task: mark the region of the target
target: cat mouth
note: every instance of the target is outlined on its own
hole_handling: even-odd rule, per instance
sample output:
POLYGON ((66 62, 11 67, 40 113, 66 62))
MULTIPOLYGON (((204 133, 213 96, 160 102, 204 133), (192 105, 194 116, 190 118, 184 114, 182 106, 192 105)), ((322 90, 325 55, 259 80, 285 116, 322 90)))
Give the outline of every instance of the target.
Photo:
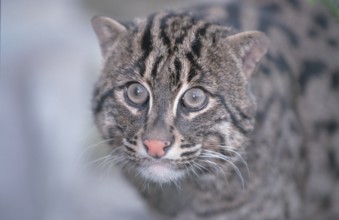
POLYGON ((138 168, 139 170, 140 175, 145 179, 153 182, 162 184, 165 183, 176 182, 184 176, 184 172, 183 170, 179 170, 173 165, 168 162, 164 161, 147 161, 142 165, 138 168))

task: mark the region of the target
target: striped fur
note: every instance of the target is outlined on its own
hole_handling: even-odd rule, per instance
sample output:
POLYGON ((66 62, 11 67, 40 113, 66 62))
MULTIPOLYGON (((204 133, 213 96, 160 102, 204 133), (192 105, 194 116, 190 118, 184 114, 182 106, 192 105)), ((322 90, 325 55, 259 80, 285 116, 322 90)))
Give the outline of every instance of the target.
MULTIPOLYGON (((110 139, 116 160, 124 169, 128 178, 137 186, 152 208, 164 219, 296 219, 311 218, 321 205, 321 201, 310 203, 312 196, 319 195, 328 198, 328 191, 324 190, 318 194, 311 190, 319 186, 306 182, 319 174, 311 172, 313 176, 307 176, 307 165, 306 152, 316 152, 323 140, 312 140, 308 138, 314 124, 323 122, 318 112, 303 107, 314 101, 308 94, 320 92, 316 85, 309 88, 307 83, 315 74, 323 77, 319 85, 328 79, 331 71, 335 74, 339 67, 332 57, 336 50, 325 46, 319 47, 321 41, 302 40, 305 32, 301 32, 301 27, 306 27, 305 20, 314 14, 325 13, 323 9, 316 11, 303 2, 296 0, 286 2, 258 0, 256 4, 244 0, 221 5, 206 5, 182 12, 163 11, 128 23, 121 23, 109 18, 97 17, 93 18, 93 25, 99 39, 104 60, 102 74, 97 84, 93 100, 93 109, 98 127, 105 139, 110 139), (163 158, 154 158, 148 155, 142 140, 146 137, 161 140, 171 140, 171 144, 163 158), (126 98, 126 88, 132 83, 139 83, 147 90, 149 97, 146 103, 137 107, 130 104, 126 98), (183 103, 183 95, 191 88, 203 89, 207 97, 205 106, 196 110, 187 108, 183 103), (330 54, 323 58, 302 53, 312 47, 330 54), (262 66, 258 65, 269 47, 269 41, 263 32, 249 30, 261 30, 271 37, 272 46, 262 66), (295 28, 285 13, 300 22, 295 28), (305 13, 305 18, 298 18, 301 13, 305 13), (248 170, 252 173, 249 179, 248 170)), ((317 26, 335 26, 327 16, 321 19, 315 15, 317 26)), ((319 212, 316 219, 335 215, 332 207, 326 207, 324 212, 319 212)), ((337 105, 332 102, 326 110, 336 125, 338 117, 332 114, 337 105)), ((334 98, 338 90, 329 90, 321 88, 334 98)), ((331 134, 326 143, 333 141, 338 135, 331 134)), ((339 150, 330 144, 328 148, 335 152, 339 150)), ((339 196, 330 201, 339 204, 339 196)), ((328 39, 333 39, 333 33, 328 33, 328 39)), ((323 168, 331 180, 332 174, 323 168)))
MULTIPOLYGON (((189 159, 193 162, 199 155, 200 147, 213 150, 211 146, 205 143, 211 133, 221 138, 222 142, 212 143, 217 146, 221 144, 229 146, 238 151, 242 151, 248 133, 253 129, 254 105, 247 90, 247 79, 240 68, 236 71, 229 69, 238 67, 240 57, 234 58, 228 54, 227 49, 233 46, 229 36, 234 36, 234 32, 229 28, 205 21, 188 13, 161 12, 150 16, 144 20, 139 20, 138 26, 127 27, 127 31, 123 30, 121 36, 132 35, 130 39, 123 38, 125 42, 118 43, 128 46, 133 45, 126 54, 108 54, 102 82, 108 84, 106 89, 104 85, 97 88, 108 92, 95 95, 94 109, 99 119, 105 111, 109 111, 117 125, 123 127, 125 131, 137 136, 137 140, 128 146, 126 153, 139 154, 143 156, 145 161, 151 160, 144 151, 141 139, 145 133, 158 137, 169 135, 174 138, 172 147, 163 159, 180 161, 189 159), (148 91, 151 97, 146 109, 142 110, 129 106, 124 99, 124 85, 131 81, 136 81, 142 84, 148 91), (190 88, 202 87, 208 96, 208 103, 206 107, 198 111, 190 111, 184 108, 181 102, 182 95, 190 88), (225 56, 230 56, 229 60, 218 63, 225 56), (112 70, 111 63, 119 67, 119 70, 112 70), (233 97, 225 98, 226 93, 233 93, 233 97), (106 77, 112 77, 116 81, 109 81, 106 77), (212 120, 202 123, 205 117, 212 120), (225 83, 221 85, 217 83, 222 79, 225 83), (219 120, 222 126, 215 122, 219 120), (232 132, 225 130, 232 128, 232 132), (236 137, 231 140, 229 136, 236 137), (133 153, 130 149, 135 149, 133 153), (130 123, 131 119, 134 123, 130 123)), ((165 182, 172 181, 171 176, 167 179, 156 179, 157 173, 153 173, 155 182, 165 182)), ((123 135, 130 144, 128 133, 123 135)), ((105 138, 112 138, 111 134, 107 133, 105 138)), ((108 51, 118 49, 104 49, 108 51)), ((115 123, 109 125, 114 127, 115 123)), ((116 43, 112 43, 113 48, 116 43)))

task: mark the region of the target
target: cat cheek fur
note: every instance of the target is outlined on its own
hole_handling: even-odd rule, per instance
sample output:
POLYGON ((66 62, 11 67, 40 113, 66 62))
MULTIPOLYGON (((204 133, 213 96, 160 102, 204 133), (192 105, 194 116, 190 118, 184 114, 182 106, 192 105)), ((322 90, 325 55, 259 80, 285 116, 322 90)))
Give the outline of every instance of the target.
POLYGON ((97 125, 104 138, 122 139, 123 144, 111 142, 111 147, 118 150, 109 158, 118 159, 127 178, 135 184, 142 195, 157 214, 162 215, 157 219, 247 219, 251 220, 266 219, 335 219, 338 215, 338 174, 338 131, 338 69, 337 50, 338 26, 319 3, 315 8, 305 0, 263 0, 259 1, 229 1, 219 4, 208 4, 179 12, 163 11, 144 18, 124 23, 105 17, 94 17, 91 23, 97 35, 104 60, 104 67, 93 98, 93 111, 96 116, 97 125), (175 137, 172 147, 163 158, 150 158, 142 142, 142 134, 149 131, 153 139, 158 137, 151 131, 163 122, 164 130, 171 128, 175 137), (118 100, 114 98, 115 91, 131 82, 143 83, 151 98, 148 113, 126 106, 122 97, 118 100), (196 86, 209 92, 211 105, 199 112, 180 112, 182 96, 186 90, 196 86), (265 34, 270 36, 272 46, 261 68, 258 67, 270 44, 265 34), (251 85, 258 102, 257 107, 251 92, 251 85), (246 168, 252 172, 250 178, 246 179, 246 168))

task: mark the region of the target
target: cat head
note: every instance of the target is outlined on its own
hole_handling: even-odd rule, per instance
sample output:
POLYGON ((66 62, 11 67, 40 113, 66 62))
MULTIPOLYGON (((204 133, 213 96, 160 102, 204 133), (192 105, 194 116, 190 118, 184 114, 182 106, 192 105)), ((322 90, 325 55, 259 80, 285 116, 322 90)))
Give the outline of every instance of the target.
POLYGON ((93 17, 92 24, 100 43, 104 64, 101 76, 96 86, 93 101, 93 108, 98 128, 105 139, 109 139, 113 149, 113 156, 117 155, 118 161, 145 180, 160 183, 176 181, 186 176, 203 172, 214 172, 217 166, 228 166, 236 160, 246 143, 248 134, 254 129, 255 103, 249 90, 249 80, 268 48, 268 39, 263 33, 255 31, 235 33, 232 29, 204 21, 189 14, 179 14, 163 12, 125 24, 106 17, 93 17))

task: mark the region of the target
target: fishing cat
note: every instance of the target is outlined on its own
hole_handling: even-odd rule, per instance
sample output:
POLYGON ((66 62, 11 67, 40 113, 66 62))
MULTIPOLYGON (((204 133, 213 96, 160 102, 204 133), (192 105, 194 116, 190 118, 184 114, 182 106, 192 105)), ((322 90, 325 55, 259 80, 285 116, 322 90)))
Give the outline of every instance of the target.
POLYGON ((159 219, 333 219, 339 216, 339 134, 337 130, 339 105, 338 26, 321 5, 313 7, 307 2, 297 0, 281 1, 235 1, 217 5, 204 5, 179 12, 165 11, 155 13, 144 19, 136 19, 130 22, 119 22, 107 17, 94 17, 92 23, 99 40, 104 60, 103 71, 94 91, 93 108, 97 126, 104 138, 110 141, 113 161, 121 165, 126 175, 139 190, 159 219))

